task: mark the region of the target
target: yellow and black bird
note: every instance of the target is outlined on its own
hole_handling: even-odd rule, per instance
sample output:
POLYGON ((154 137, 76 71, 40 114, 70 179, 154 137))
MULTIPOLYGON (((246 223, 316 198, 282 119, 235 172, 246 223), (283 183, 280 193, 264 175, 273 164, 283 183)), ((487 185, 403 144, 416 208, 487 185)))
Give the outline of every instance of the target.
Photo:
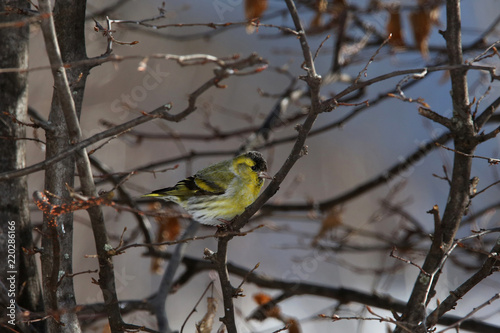
POLYGON ((217 163, 199 171, 195 175, 180 181, 174 186, 157 190, 142 196, 158 198, 177 203, 191 215, 193 219, 203 224, 216 226, 226 223, 244 211, 246 207, 253 203, 257 198, 266 178, 271 179, 267 172, 267 164, 261 153, 256 151, 250 151, 234 158, 217 163))

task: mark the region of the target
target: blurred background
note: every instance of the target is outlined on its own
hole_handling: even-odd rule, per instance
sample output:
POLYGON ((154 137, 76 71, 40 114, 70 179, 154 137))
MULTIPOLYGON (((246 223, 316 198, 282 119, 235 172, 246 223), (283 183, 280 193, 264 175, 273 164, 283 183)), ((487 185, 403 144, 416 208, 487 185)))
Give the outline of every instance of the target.
MULTIPOLYGON (((419 269, 390 257, 390 239, 399 239, 410 223, 394 207, 412 217, 426 234, 433 231, 433 217, 426 213, 434 205, 445 208, 449 183, 432 175, 444 176, 443 167, 452 170, 453 152, 436 149, 391 180, 329 211, 310 210, 272 213, 252 222, 250 227, 263 223, 265 227, 231 241, 227 260, 250 270, 259 262, 257 273, 281 280, 298 280, 336 287, 345 287, 370 293, 387 294, 406 303, 419 269), (321 232, 326 220, 332 224, 321 232)), ((243 23, 215 29, 203 26, 154 29, 135 24, 113 24, 115 39, 124 42, 139 41, 134 45, 114 45, 114 54, 122 56, 161 54, 207 54, 222 58, 238 54, 243 58, 255 52, 269 62, 268 69, 252 75, 232 77, 222 82, 225 88, 212 88, 198 99, 197 111, 179 124, 156 120, 137 127, 136 132, 150 135, 203 134, 214 138, 202 140, 149 138, 125 134, 103 146, 92 155, 117 172, 129 172, 154 163, 192 155, 174 162, 157 165, 154 170, 177 167, 162 173, 137 172, 124 185, 135 198, 156 189, 166 187, 208 165, 231 157, 251 135, 246 129, 260 127, 294 77, 304 74, 302 54, 298 40, 274 27, 261 26, 251 34, 243 23), (241 134, 220 140, 214 133, 240 130, 241 134)), ((274 204, 313 204, 336 197, 385 172, 431 139, 444 133, 444 128, 417 115, 418 104, 405 102, 395 98, 384 98, 344 124, 307 138, 308 154, 300 159, 270 202, 274 204)), ((145 71, 138 70, 141 57, 118 62, 109 62, 93 69, 87 83, 81 121, 84 136, 89 137, 108 128, 102 120, 117 125, 166 103, 173 103, 172 113, 180 112, 187 106, 188 96, 213 75, 214 65, 180 66, 174 61, 150 59, 145 71)), ((401 1, 401 31, 405 46, 387 45, 380 50, 362 80, 398 70, 425 67, 443 60, 444 41, 437 29, 446 29, 444 6, 437 14, 437 22, 429 34, 427 56, 418 50, 409 18, 418 1, 401 1)), ((280 304, 281 312, 298 320, 303 332, 386 332, 386 325, 378 322, 320 320, 317 315, 370 316, 360 304, 342 304, 331 299, 306 295, 293 297, 280 304)), ((382 44, 374 42, 378 34, 387 35, 390 10, 367 10, 374 1, 348 1, 360 10, 348 19, 361 21, 374 29, 372 36, 350 26, 344 52, 348 65, 342 68, 342 74, 355 78, 382 44)), ((165 17, 148 24, 245 22, 245 4, 242 0, 172 1, 164 3, 165 17)), ((121 300, 145 298, 157 290, 165 262, 155 270, 142 248, 133 248, 115 258, 118 295, 121 300)), ((215 280, 214 296, 222 303, 216 273, 206 271, 199 274, 169 297, 167 311, 171 327, 180 327, 210 281, 215 280)), ((318 15, 306 1, 298 1, 303 23, 310 29, 309 42, 314 53, 324 41, 316 60, 317 72, 324 76, 330 71, 337 34, 335 24, 329 30, 313 24, 318 15)), ((431 109, 445 116, 451 115, 450 83, 446 71, 429 73, 425 79, 404 90, 406 97, 424 99, 431 109)), ((462 1, 463 45, 473 43, 497 18, 500 8, 498 0, 462 1)), ((284 326, 276 319, 244 321, 258 305, 252 297, 259 293, 278 295, 281 291, 262 288, 248 282, 244 287, 245 298, 236 299, 239 328, 241 332, 272 332, 284 326)), ((74 271, 97 269, 97 260, 83 257, 96 253, 86 212, 77 212, 75 219, 74 271)), ((457 261, 447 266, 439 282, 437 299, 443 299, 470 275, 481 261, 471 253, 461 258, 465 250, 456 250, 457 261)), ((141 20, 158 16, 162 1, 120 1, 107 15, 113 20, 141 20)), ((50 70, 30 71, 30 106, 48 117, 52 95, 50 70)), ((133 215, 105 207, 107 227, 116 246, 124 227, 129 228, 124 237, 130 242, 143 242, 133 215)), ((105 17, 98 14, 109 2, 88 1, 87 53, 90 58, 105 53, 107 41, 94 27, 93 18, 105 26, 105 17)), ((497 292, 500 287, 499 276, 492 276, 460 302, 452 315, 463 316, 497 292)), ((260 20, 262 24, 293 27, 283 1, 269 0, 260 20)), ((77 303, 102 302, 101 291, 86 274, 75 277, 77 303)), ((289 154, 293 140, 260 149, 269 161, 271 175, 276 172, 289 154)), ((31 30, 30 68, 48 65, 42 34, 37 26, 31 30)), ((371 85, 351 104, 372 101, 394 89, 403 75, 371 85)), ((483 160, 474 160, 473 175, 480 178, 479 189, 499 180, 498 167, 483 160)), ((498 227, 498 212, 490 209, 459 230, 459 237, 469 235, 471 229, 498 227)), ((489 87, 489 76, 480 72, 469 72, 470 97, 480 98, 489 87)), ((499 190, 497 185, 474 200, 470 208, 471 215, 499 202, 499 190)), ((344 118, 358 106, 346 105, 320 115, 315 125, 316 129, 344 118)), ((420 239, 401 255, 421 264, 429 244, 424 237, 420 239)), ((190 257, 203 258, 203 248, 217 250, 214 238, 190 242, 187 253, 190 257)), ((126 316, 126 322, 155 328, 155 319, 147 312, 137 312, 126 316)), ((274 128, 269 142, 295 135, 294 125, 299 119, 274 128)), ((475 154, 495 158, 499 156, 499 138, 481 145, 475 154)), ((303 114, 308 100, 303 98, 291 102, 282 118, 303 114)), ((44 146, 30 144, 27 165, 44 160, 44 146)), ((481 318, 490 323, 499 323, 498 306, 494 304, 480 312, 481 318)), ((329 98, 350 84, 337 81, 321 89, 322 96, 329 98)), ((43 189, 43 172, 29 175, 29 192, 43 189)), ((186 329, 189 333, 204 314, 206 302, 202 300, 186 329)), ((498 80, 481 102, 479 110, 490 104, 499 94, 498 80)), ((98 321, 86 330, 99 332, 103 330, 104 321, 98 321)), ((486 38, 488 45, 499 39, 498 28, 486 38)), ((485 49, 465 52, 464 59, 473 59, 485 49)), ((41 223, 41 215, 34 207, 32 220, 35 225, 41 223)), ((198 235, 214 234, 214 228, 202 226, 198 235)), ((157 231, 161 222, 150 217, 153 228, 157 231)), ((498 64, 498 57, 484 60, 485 64, 498 64)), ((108 191, 113 185, 102 182, 98 187, 108 191)), ((378 314, 391 317, 390 312, 377 309, 378 314)), ((234 286, 242 279, 232 275, 234 286)), ((322 13, 324 22, 333 14, 322 13)), ((145 210, 155 208, 149 204, 143 204, 145 210)), ((188 223, 180 220, 181 231, 188 223)), ((301 81, 294 87, 305 89, 301 81)))

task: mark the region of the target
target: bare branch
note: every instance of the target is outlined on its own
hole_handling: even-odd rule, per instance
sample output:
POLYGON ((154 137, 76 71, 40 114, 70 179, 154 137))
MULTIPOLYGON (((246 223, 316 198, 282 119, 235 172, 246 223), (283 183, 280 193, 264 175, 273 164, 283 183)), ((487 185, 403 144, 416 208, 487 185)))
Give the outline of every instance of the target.
POLYGON ((452 125, 451 120, 447 118, 442 116, 435 112, 427 108, 421 107, 419 107, 418 111, 420 115, 421 115, 431 120, 440 124, 449 129, 453 128, 452 127, 452 125))
MULTIPOLYGON (((51 12, 51 6, 49 0, 41 0, 39 3, 41 13, 46 14, 50 16, 47 20, 43 20, 41 24, 48 56, 53 69, 54 84, 66 124, 68 135, 72 143, 80 142, 82 135, 75 105, 61 56, 54 23, 51 12)), ((107 253, 106 248, 108 241, 102 210, 99 206, 95 206, 88 209, 94 235, 100 268, 99 273, 99 285, 103 293, 103 297, 107 298, 106 310, 108 315, 109 324, 112 332, 123 332, 123 322, 118 304, 118 300, 116 292, 113 263, 111 258, 107 253)), ((84 147, 80 150, 76 150, 76 162, 84 195, 89 196, 96 196, 97 194, 92 176, 90 164, 84 147)))
POLYGON ((159 117, 165 117, 170 118, 171 116, 166 113, 171 108, 170 104, 159 108, 149 113, 127 122, 123 124, 97 134, 96 134, 89 138, 76 143, 70 148, 64 152, 29 167, 13 171, 1 173, 0 176, 0 180, 9 179, 25 175, 42 170, 59 161, 92 144, 109 137, 120 134, 129 129, 138 125, 159 117))
MULTIPOLYGON (((174 283, 174 277, 183 259, 188 244, 184 242, 177 245, 171 258, 168 266, 163 275, 160 285, 156 294, 150 298, 148 303, 150 303, 156 317, 158 326, 160 332, 169 332, 171 331, 166 313, 167 298, 174 283)), ((198 222, 192 220, 181 238, 188 238, 195 235, 200 225, 198 222)))
POLYGON ((318 203, 310 204, 268 204, 263 207, 263 212, 276 211, 300 211, 309 210, 315 208, 325 211, 334 206, 343 203, 364 193, 382 184, 386 183, 395 177, 400 173, 406 170, 426 155, 436 147, 436 142, 444 143, 448 141, 451 137, 450 133, 445 133, 434 141, 428 142, 422 145, 412 153, 408 155, 398 163, 369 180, 338 196, 318 203))
POLYGON ((436 143, 436 145, 446 150, 454 152, 457 154, 468 157, 473 158, 482 159, 487 160, 490 165, 496 165, 500 163, 500 159, 497 159, 489 157, 480 156, 472 154, 467 154, 440 144, 438 143, 436 143))
MULTIPOLYGON (((304 59, 304 63, 303 67, 306 71, 307 75, 300 78, 306 81, 310 89, 311 108, 307 117, 303 124, 297 128, 299 134, 291 151, 288 158, 266 189, 257 199, 253 204, 246 208, 245 212, 238 216, 232 221, 231 225, 234 230, 240 230, 247 222, 252 215, 271 197, 275 194, 281 183, 297 160, 306 153, 305 141, 320 111, 320 105, 319 90, 321 82, 321 77, 316 74, 313 59, 301 21, 294 3, 292 0, 285 0, 299 35, 299 39, 304 59)), ((230 283, 226 265, 227 255, 227 247, 228 243, 232 237, 224 237, 219 239, 218 244, 218 251, 215 257, 216 258, 219 276, 223 292, 224 304, 224 316, 221 320, 226 326, 229 333, 237 333, 235 321, 233 304, 234 288, 230 283)))
MULTIPOLYGON (((286 294, 275 299, 280 300, 285 300, 294 296, 309 295, 335 299, 347 304, 352 302, 403 313, 406 303, 394 299, 389 295, 373 294, 362 292, 358 290, 347 288, 340 288, 321 285, 304 281, 288 281, 267 276, 255 273, 248 274, 249 269, 229 262, 227 266, 230 273, 241 277, 247 276, 247 282, 252 283, 262 288, 274 289, 286 291, 286 294)), ((191 277, 201 271, 210 270, 214 269, 214 264, 205 260, 188 256, 184 256, 183 262, 186 266, 186 273, 191 277)), ((494 333, 499 327, 482 322, 469 319, 462 323, 462 328, 478 332, 483 332, 494 333)), ((451 325, 462 317, 445 315, 437 318, 440 325, 451 325)), ((470 237, 477 237, 477 235, 471 235, 470 237)))
POLYGON ((377 49, 373 55, 371 56, 369 60, 365 66, 358 74, 355 80, 354 79, 354 84, 357 84, 363 74, 366 78, 366 72, 370 64, 374 61, 376 56, 378 55, 380 51, 390 40, 392 36, 392 34, 390 34, 377 49))
POLYGON ((401 257, 396 255, 395 253, 396 249, 394 246, 390 254, 390 257, 397 259, 406 263, 414 266, 418 268, 421 272, 423 274, 427 276, 430 276, 430 274, 424 271, 422 267, 412 261, 401 257))
POLYGON ((479 132, 488 121, 495 111, 500 105, 500 97, 499 97, 487 107, 486 108, 481 115, 480 115, 475 119, 476 129, 479 132))

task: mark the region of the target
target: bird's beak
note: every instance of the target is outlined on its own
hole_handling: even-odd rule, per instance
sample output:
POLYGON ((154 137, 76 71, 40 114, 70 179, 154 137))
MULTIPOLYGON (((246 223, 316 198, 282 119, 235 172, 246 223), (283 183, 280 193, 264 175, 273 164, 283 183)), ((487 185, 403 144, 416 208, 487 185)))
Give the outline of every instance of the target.
POLYGON ((272 178, 267 172, 261 171, 260 173, 259 171, 258 177, 261 178, 268 179, 272 179, 272 178))

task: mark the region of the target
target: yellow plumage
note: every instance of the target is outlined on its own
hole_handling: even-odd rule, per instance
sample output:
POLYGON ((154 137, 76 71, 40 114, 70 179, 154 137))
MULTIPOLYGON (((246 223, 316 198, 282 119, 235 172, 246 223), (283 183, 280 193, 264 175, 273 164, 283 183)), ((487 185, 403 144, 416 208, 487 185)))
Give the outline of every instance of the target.
POLYGON ((198 222, 209 225, 219 225, 232 219, 243 212, 245 208, 255 201, 264 183, 264 178, 270 178, 267 172, 267 164, 260 152, 252 151, 238 156, 231 160, 219 162, 199 171, 194 175, 178 182, 175 186, 157 190, 149 194, 143 195, 143 197, 154 197, 177 203, 182 207, 198 222))

